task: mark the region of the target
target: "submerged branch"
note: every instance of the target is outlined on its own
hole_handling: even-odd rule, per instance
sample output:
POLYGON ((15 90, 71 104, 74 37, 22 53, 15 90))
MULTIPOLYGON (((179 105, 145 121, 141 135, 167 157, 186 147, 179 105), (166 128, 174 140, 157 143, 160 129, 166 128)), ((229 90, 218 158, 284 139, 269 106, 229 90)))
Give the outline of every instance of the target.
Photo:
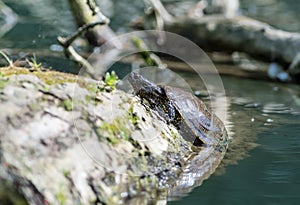
POLYGON ((68 45, 68 39, 66 39, 62 37, 58 37, 57 39, 61 46, 62 45, 64 48, 64 52, 66 56, 74 61, 84 67, 89 74, 91 74, 94 70, 93 66, 84 58, 79 54, 76 51, 71 45, 68 45))

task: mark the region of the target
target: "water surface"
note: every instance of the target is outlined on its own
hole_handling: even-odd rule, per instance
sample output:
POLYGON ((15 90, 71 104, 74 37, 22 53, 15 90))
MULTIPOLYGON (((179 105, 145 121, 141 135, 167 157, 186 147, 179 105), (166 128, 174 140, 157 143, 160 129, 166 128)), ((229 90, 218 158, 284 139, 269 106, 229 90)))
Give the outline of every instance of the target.
MULTIPOLYGON (((300 90, 299 86, 279 84, 267 82, 241 79, 223 76, 223 80, 227 95, 230 100, 230 107, 229 111, 231 115, 230 119, 234 125, 232 129, 234 133, 232 141, 242 139, 242 143, 238 142, 240 147, 229 148, 229 152, 224 161, 225 173, 217 176, 215 175, 206 180, 201 186, 196 188, 187 196, 177 201, 168 202, 169 205, 190 204, 247 204, 251 205, 260 204, 300 204, 300 197, 299 193, 300 183, 300 112, 300 90)), ((188 77, 189 83, 194 77, 188 77)))

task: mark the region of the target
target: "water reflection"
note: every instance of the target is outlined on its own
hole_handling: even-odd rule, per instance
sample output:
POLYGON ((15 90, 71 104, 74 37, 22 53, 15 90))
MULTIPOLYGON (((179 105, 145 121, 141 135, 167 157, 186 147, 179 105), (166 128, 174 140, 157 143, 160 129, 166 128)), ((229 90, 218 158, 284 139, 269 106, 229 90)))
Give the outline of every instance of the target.
POLYGON ((263 108, 262 112, 265 113, 282 114, 292 113, 292 109, 285 105, 286 104, 278 103, 266 103, 263 108))
POLYGON ((297 99, 300 89, 298 86, 277 84, 259 81, 247 80, 243 80, 232 77, 223 77, 224 85, 230 102, 231 124, 234 134, 232 137, 232 142, 219 170, 215 175, 207 180, 199 187, 198 187, 189 195, 177 201, 170 202, 167 204, 216 204, 221 203, 226 205, 233 204, 300 204, 299 190, 300 176, 300 140, 299 136, 300 130, 300 116, 295 113, 300 111, 300 106, 295 99, 297 99))
POLYGON ((263 0, 265 1, 257 0, 241 0, 241 9, 243 14, 266 22, 274 26, 288 31, 292 31, 299 32, 300 30, 299 18, 300 18, 299 14, 300 6, 299 1, 295 0, 287 0, 283 1, 279 0, 263 0), (279 15, 280 13, 280 18, 273 18, 279 15))

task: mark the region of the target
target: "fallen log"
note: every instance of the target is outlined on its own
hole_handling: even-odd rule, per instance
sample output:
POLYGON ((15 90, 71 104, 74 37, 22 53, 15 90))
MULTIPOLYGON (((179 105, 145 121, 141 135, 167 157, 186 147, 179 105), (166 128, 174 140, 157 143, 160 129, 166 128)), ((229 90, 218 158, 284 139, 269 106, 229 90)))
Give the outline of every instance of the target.
POLYGON ((89 79, 69 74, 45 70, 10 67, 0 68, 0 181, 12 184, 26 199, 28 203, 33 205, 54 204, 151 204, 161 200, 165 204, 167 192, 171 190, 176 190, 180 183, 180 187, 188 188, 205 179, 213 172, 222 158, 224 153, 209 147, 203 147, 196 160, 192 150, 193 146, 181 136, 176 128, 168 124, 152 111, 148 109, 140 103, 140 99, 132 95, 116 89, 107 81, 89 79), (193 167, 189 160, 197 163, 197 177, 191 185, 191 178, 186 179, 187 175, 192 173, 185 169, 186 165, 193 167), (211 156, 206 153, 216 153, 211 156))
POLYGON ((177 19, 171 23, 166 23, 166 30, 182 35, 197 43, 201 48, 212 51, 225 51, 230 52, 239 51, 247 53, 254 57, 270 62, 277 62, 282 64, 289 69, 290 74, 295 75, 300 73, 299 59, 300 47, 300 34, 296 33, 288 32, 276 29, 265 23, 260 22, 244 16, 238 16, 229 18, 219 15, 213 15, 209 16, 204 16, 200 18, 181 18, 177 19))

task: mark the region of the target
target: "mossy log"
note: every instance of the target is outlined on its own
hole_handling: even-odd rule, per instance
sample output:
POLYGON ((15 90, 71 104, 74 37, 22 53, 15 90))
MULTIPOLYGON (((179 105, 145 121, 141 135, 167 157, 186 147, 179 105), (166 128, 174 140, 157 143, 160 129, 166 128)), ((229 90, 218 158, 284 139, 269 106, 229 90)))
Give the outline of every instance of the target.
POLYGON ((300 74, 299 60, 300 50, 300 34, 298 33, 287 32, 274 28, 267 24, 244 16, 238 16, 230 18, 227 18, 221 15, 212 15, 198 18, 182 18, 167 24, 166 29, 168 30, 184 36, 195 42, 204 49, 214 51, 225 51, 229 52, 240 51, 245 52, 257 58, 262 59, 268 62, 278 62, 284 64, 289 70, 292 75, 300 74))
POLYGON ((166 123, 153 111, 146 109, 137 97, 119 90, 108 89, 105 82, 78 77, 74 75, 51 71, 33 70, 18 68, 7 67, 0 69, 0 137, 0 180, 11 183, 26 199, 29 204, 143 204, 156 203, 159 199, 165 202, 168 192, 177 191, 176 187, 191 188, 191 179, 186 177, 189 173, 183 174, 185 167, 189 165, 190 172, 196 170, 197 174, 193 184, 205 179, 214 171, 224 154, 207 156, 207 151, 204 147, 202 154, 192 157, 192 144, 184 140, 176 128, 166 123), (190 162, 194 162, 198 166, 192 169, 190 162))

